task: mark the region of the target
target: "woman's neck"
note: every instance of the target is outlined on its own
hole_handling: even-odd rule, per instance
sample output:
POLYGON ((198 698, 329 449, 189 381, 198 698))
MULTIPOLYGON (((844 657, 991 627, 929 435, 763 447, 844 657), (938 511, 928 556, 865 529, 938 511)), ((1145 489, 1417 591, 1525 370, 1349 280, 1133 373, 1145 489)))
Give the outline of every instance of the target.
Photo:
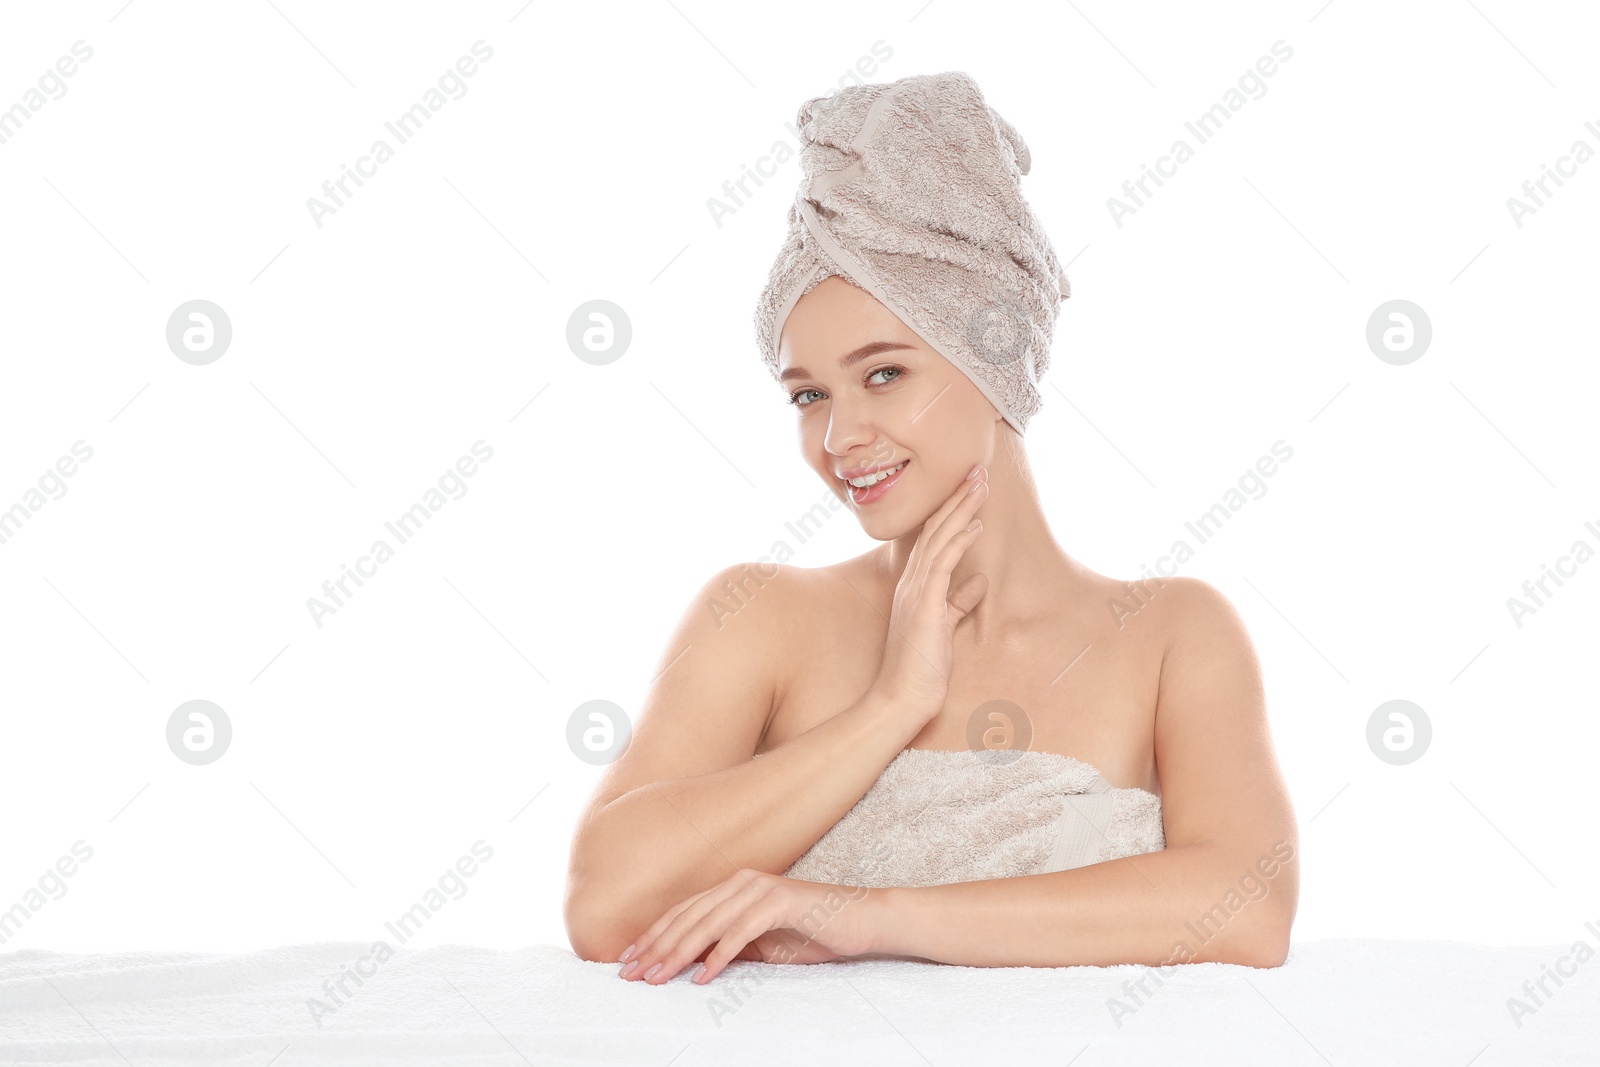
MULTIPOLYGON (((1074 587, 1087 584, 1087 573, 1055 541, 1042 508, 1035 483, 1026 468, 1007 458, 990 470, 990 495, 978 512, 984 526, 956 562, 948 588, 953 591, 974 574, 983 574, 988 580, 983 597, 962 622, 972 640, 981 645, 1061 612, 1074 587)), ((882 562, 891 590, 899 581, 921 528, 888 542, 881 548, 882 562)))

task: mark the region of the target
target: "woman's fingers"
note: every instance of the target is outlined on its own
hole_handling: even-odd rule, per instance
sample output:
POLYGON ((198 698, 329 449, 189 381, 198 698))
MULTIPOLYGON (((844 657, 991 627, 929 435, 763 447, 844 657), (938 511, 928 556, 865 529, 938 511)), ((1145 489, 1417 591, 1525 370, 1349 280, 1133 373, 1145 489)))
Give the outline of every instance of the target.
POLYGON ((988 496, 989 488, 986 470, 975 479, 964 481, 958 492, 955 506, 941 516, 929 520, 924 529, 932 528, 925 546, 924 567, 931 571, 932 564, 949 540, 968 525, 977 509, 988 496))
POLYGON ((988 495, 987 479, 982 476, 977 485, 967 492, 960 505, 946 517, 930 542, 927 568, 922 577, 921 595, 930 606, 937 606, 941 611, 949 589, 949 579, 957 560, 979 531, 969 530, 974 514, 988 495))
POLYGON ((969 546, 984 531, 981 522, 974 522, 971 528, 962 530, 948 542, 935 565, 935 579, 930 580, 930 591, 938 594, 944 618, 949 618, 953 612, 956 624, 981 598, 987 587, 987 578, 979 573, 968 577, 960 589, 951 590, 951 577, 955 565, 969 546))
POLYGON ((702 985, 717 976, 732 959, 742 957, 744 948, 773 927, 770 919, 764 917, 757 908, 752 908, 736 918, 723 934, 703 962, 702 969, 691 979, 702 985))
POLYGON ((929 544, 947 517, 966 502, 966 495, 974 481, 987 481, 987 471, 978 464, 979 470, 976 475, 965 479, 957 486, 935 512, 925 521, 908 559, 907 569, 913 573, 921 560, 927 557, 929 544))
POLYGON ((635 950, 629 961, 637 961, 651 946, 679 915, 709 894, 718 890, 718 885, 690 897, 670 908, 649 927, 635 942, 635 950))
MULTIPOLYGON (((673 978, 708 946, 722 939, 739 916, 752 909, 768 890, 758 878, 741 884, 742 879, 731 879, 723 884, 733 890, 713 902, 711 897, 702 898, 700 904, 709 906, 690 909, 679 916, 657 943, 640 955, 640 967, 631 973, 641 975, 648 984, 660 984, 673 978)), ((732 947, 735 953, 750 941, 748 937, 732 947)))
POLYGON ((896 697, 921 706, 929 717, 935 715, 946 699, 953 656, 948 593, 954 561, 973 538, 966 528, 988 492, 987 474, 979 464, 978 475, 964 480, 934 515, 925 522, 895 588, 882 662, 874 684, 896 697))
POLYGON ((736 890, 731 880, 726 880, 675 905, 654 922, 648 930, 636 940, 634 953, 619 970, 619 976, 630 979, 642 976, 654 960, 659 959, 659 949, 671 940, 674 926, 682 921, 691 921, 722 897, 736 890))
MULTIPOLYGON (((661 917, 639 941, 636 952, 619 971, 620 976, 627 979, 644 978, 656 963, 663 963, 666 956, 683 944, 687 933, 707 914, 724 901, 759 884, 760 871, 739 871, 735 875, 679 904, 661 917)), ((655 975, 663 981, 672 974, 664 966, 655 975)), ((690 960, 707 946, 705 941, 694 947, 690 960)))
POLYGON ((842 929, 828 936, 799 930, 814 921, 816 895, 837 887, 800 882, 747 869, 674 909, 674 916, 651 945, 647 944, 620 974, 628 980, 641 979, 654 986, 668 982, 697 961, 705 964, 692 977, 699 985, 710 981, 735 959, 785 963, 810 963, 835 959, 848 951, 850 932, 842 929))

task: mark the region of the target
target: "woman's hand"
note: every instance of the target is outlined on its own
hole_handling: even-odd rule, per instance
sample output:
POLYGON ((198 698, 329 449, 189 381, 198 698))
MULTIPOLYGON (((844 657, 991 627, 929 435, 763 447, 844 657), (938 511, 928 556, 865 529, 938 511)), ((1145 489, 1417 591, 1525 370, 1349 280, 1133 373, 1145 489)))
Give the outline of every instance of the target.
POLYGON ((693 961, 704 958, 704 966, 692 980, 704 985, 735 958, 784 963, 813 963, 874 951, 873 908, 867 907, 868 889, 792 879, 748 868, 667 910, 639 939, 618 974, 628 980, 640 978, 651 984, 665 983, 693 961))
POLYGON ((988 495, 987 470, 979 466, 960 484, 934 514, 924 522, 895 590, 883 659, 874 683, 881 691, 922 708, 930 719, 943 708, 954 659, 953 634, 956 625, 982 598, 987 589, 987 576, 972 574, 953 592, 949 587, 952 570, 983 527, 973 517, 988 495))

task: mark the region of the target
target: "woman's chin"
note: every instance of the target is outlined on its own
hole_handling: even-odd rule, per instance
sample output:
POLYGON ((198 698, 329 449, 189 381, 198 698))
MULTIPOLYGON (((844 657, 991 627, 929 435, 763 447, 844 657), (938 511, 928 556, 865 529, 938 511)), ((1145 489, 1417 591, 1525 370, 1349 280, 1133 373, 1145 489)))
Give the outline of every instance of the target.
POLYGON ((856 517, 864 533, 876 540, 882 542, 894 541, 908 534, 917 532, 919 524, 909 524, 899 517, 868 511, 870 512, 857 512, 856 517))

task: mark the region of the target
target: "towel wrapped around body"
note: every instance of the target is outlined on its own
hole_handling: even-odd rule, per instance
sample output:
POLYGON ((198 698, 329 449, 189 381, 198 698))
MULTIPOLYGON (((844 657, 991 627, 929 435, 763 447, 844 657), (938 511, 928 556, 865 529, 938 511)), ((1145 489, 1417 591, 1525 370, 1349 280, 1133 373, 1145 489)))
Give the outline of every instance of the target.
POLYGON ((790 878, 861 887, 924 886, 1048 873, 1160 850, 1165 847, 1160 798, 1144 789, 1113 787, 1091 764, 1049 752, 906 749, 899 753, 865 795, 827 833, 783 873, 790 878))

